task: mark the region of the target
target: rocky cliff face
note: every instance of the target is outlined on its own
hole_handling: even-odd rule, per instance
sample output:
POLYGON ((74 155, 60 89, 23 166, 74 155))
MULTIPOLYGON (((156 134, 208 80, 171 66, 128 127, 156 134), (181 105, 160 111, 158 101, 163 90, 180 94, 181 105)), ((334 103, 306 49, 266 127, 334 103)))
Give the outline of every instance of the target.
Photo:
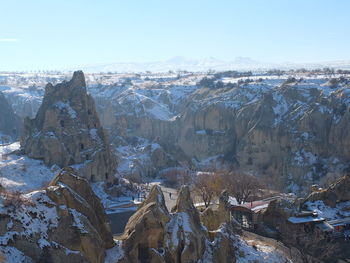
POLYGON ((2 92, 0 92, 0 133, 1 133, 10 137, 13 139, 17 139, 19 135, 20 127, 20 121, 19 117, 15 114, 12 108, 9 104, 2 92))
POLYGON ((100 201, 91 189, 88 181, 78 175, 76 171, 70 168, 64 168, 55 178, 47 188, 26 194, 20 194, 2 193, 1 198, 0 235, 0 250, 9 258, 14 257, 14 252, 27 261, 16 259, 23 262, 104 262, 105 250, 114 246, 114 242, 109 227, 106 223, 106 217, 100 201))
POLYGON ((185 161, 190 164, 207 163, 211 161, 234 164, 244 170, 260 175, 278 187, 297 192, 306 190, 308 184, 320 183, 336 176, 340 177, 350 160, 349 147, 350 138, 348 134, 350 113, 349 81, 343 78, 337 79, 335 85, 329 83, 327 77, 319 78, 306 77, 298 80, 286 80, 286 78, 264 79, 226 86, 218 89, 202 86, 184 85, 180 87, 172 84, 165 83, 156 87, 148 86, 142 88, 137 86, 116 90, 110 98, 111 102, 108 107, 99 107, 99 112, 104 118, 104 125, 116 132, 111 136, 118 139, 118 143, 137 137, 142 137, 156 142, 177 161, 185 161), (115 118, 107 118, 115 114, 115 118))
MULTIPOLYGON (((267 75, 237 78, 221 78, 214 80, 225 82, 221 87, 198 85, 204 74, 184 74, 180 76, 164 76, 152 74, 142 76, 137 74, 119 75, 89 75, 89 91, 95 99, 97 108, 102 124, 110 133, 111 140, 121 156, 121 160, 130 174, 132 166, 143 175, 153 174, 168 166, 186 163, 190 166, 198 166, 208 164, 210 160, 218 164, 225 163, 234 164, 244 170, 263 176, 278 187, 296 192, 308 189, 308 184, 321 183, 343 175, 343 171, 349 162, 349 107, 350 103, 349 80, 343 76, 315 75, 307 73, 291 77, 290 75, 272 76, 267 75), (162 161, 155 162, 149 158, 150 153, 145 150, 146 141, 149 146, 156 142, 162 151, 162 161)), ((40 95, 40 79, 36 81, 37 89, 33 90, 34 99, 27 97, 28 102, 37 100, 40 95)), ((17 101, 13 101, 13 105, 18 105, 21 96, 14 90, 6 90, 7 97, 11 98, 17 93, 17 101)))
POLYGON ((85 177, 89 180, 94 181, 111 181, 115 172, 116 163, 109 147, 109 141, 105 132, 101 126, 95 109, 95 105, 91 96, 87 94, 84 74, 80 71, 74 73, 73 78, 68 82, 65 81, 57 85, 47 84, 43 101, 34 119, 25 118, 21 141, 21 146, 26 154, 32 158, 39 159, 43 159, 46 165, 56 165, 63 167, 68 165, 73 166, 85 177))

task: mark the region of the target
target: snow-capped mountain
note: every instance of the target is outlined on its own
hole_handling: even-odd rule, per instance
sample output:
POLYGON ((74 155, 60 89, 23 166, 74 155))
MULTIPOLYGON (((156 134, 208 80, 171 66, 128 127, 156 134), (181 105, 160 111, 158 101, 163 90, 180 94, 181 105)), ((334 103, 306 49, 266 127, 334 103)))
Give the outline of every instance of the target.
POLYGON ((87 72, 143 72, 147 71, 156 72, 166 72, 170 70, 172 71, 183 70, 198 72, 202 72, 210 70, 214 70, 218 71, 223 70, 254 69, 258 69, 270 67, 274 66, 271 64, 264 64, 260 62, 254 60, 250 58, 238 57, 231 61, 221 60, 213 57, 209 57, 201 59, 190 59, 178 56, 162 61, 149 62, 137 63, 115 63, 97 64, 84 66, 80 67, 87 72))
POLYGON ((147 71, 156 72, 162 72, 183 70, 195 72, 205 72, 209 70, 221 71, 226 70, 264 70, 277 68, 282 69, 291 69, 306 68, 311 69, 329 67, 339 69, 350 69, 350 60, 333 61, 319 62, 320 63, 307 62, 303 63, 287 62, 275 63, 255 60, 249 57, 237 57, 231 60, 224 60, 211 57, 200 59, 191 59, 179 56, 177 56, 167 60, 150 62, 127 62, 105 63, 86 65, 71 68, 68 70, 74 70, 81 69, 86 72, 90 73, 103 72, 130 72, 143 72, 147 71))

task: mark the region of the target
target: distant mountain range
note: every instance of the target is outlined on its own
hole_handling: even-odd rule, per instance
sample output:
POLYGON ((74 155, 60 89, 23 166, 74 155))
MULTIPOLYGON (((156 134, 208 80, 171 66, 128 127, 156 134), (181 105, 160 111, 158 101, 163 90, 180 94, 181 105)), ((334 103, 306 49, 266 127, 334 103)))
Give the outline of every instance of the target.
POLYGON ((174 71, 181 70, 193 71, 196 72, 212 70, 220 71, 225 70, 263 70, 276 68, 280 69, 313 68, 322 68, 326 67, 346 69, 350 69, 350 60, 321 62, 319 63, 293 63, 289 62, 281 63, 269 63, 257 61, 247 57, 238 57, 231 61, 222 60, 211 57, 200 59, 189 59, 179 56, 164 61, 146 62, 138 63, 130 62, 106 63, 87 65, 75 68, 71 68, 70 70, 74 70, 81 69, 86 72, 143 72, 147 71, 156 72, 166 72, 170 70, 174 71))

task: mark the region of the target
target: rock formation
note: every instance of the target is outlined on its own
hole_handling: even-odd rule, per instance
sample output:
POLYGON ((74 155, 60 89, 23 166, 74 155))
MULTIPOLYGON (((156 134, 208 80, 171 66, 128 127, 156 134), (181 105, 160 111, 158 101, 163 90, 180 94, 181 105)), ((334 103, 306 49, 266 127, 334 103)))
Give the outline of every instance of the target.
POLYGON ((0 135, 1 137, 1 133, 9 136, 13 139, 17 139, 19 135, 20 125, 20 120, 18 116, 16 115, 6 99, 2 92, 0 92, 0 135))
POLYGON ((206 208, 200 215, 201 220, 204 225, 209 231, 213 231, 219 229, 221 224, 226 223, 230 223, 231 221, 231 216, 229 208, 230 206, 229 201, 228 203, 229 195, 228 193, 225 189, 221 194, 219 198, 219 205, 217 209, 218 210, 214 210, 210 207, 206 208))
POLYGON ((87 180, 77 175, 76 171, 71 168, 64 168, 54 179, 48 187, 42 190, 20 195, 8 193, 1 197, 2 204, 0 222, 0 249, 4 248, 13 247, 20 251, 27 257, 36 262, 90 262, 99 263, 104 262, 105 254, 105 250, 114 246, 114 242, 106 220, 104 210, 98 198, 92 191, 87 180))
POLYGON ((188 187, 182 187, 180 191, 176 205, 173 209, 173 213, 169 213, 165 205, 163 193, 158 186, 153 186, 148 197, 133 216, 129 220, 124 233, 121 239, 123 248, 126 256, 120 262, 172 262, 176 263, 183 262, 197 262, 201 259, 205 262, 234 262, 234 255, 233 243, 228 234, 224 234, 225 231, 218 231, 214 238, 216 240, 212 244, 209 240, 208 231, 201 223, 199 213, 193 204, 188 187))
MULTIPOLYGON (((116 146, 126 147, 136 138, 147 139, 149 143, 157 142, 166 154, 159 152, 156 157, 144 164, 139 160, 134 166, 144 175, 154 174, 169 164, 186 162, 189 167, 198 165, 198 161, 202 161, 210 158, 218 163, 225 162, 238 166, 243 170, 262 175, 277 186, 295 192, 300 191, 305 193, 309 186, 316 183, 322 185, 324 178, 342 177, 344 168, 350 161, 350 145, 349 130, 350 116, 349 105, 350 99, 349 87, 350 81, 345 77, 329 80, 328 74, 313 76, 311 72, 287 80, 282 77, 264 75, 258 80, 240 79, 236 84, 237 78, 226 79, 233 82, 218 88, 199 84, 202 74, 192 74, 175 78, 153 78, 149 80, 136 75, 114 76, 108 75, 96 77, 89 89, 96 102, 96 106, 102 123, 110 132, 111 140, 116 146), (158 154, 166 158, 158 158, 158 154)), ((8 90, 6 95, 19 114, 35 111, 43 93, 41 86, 47 76, 37 77, 20 76, 16 76, 25 87, 8 90), (36 83, 34 87, 28 87, 31 83, 36 83)), ((66 76, 51 77, 53 82, 59 80, 66 76)))
POLYGON ((331 207, 335 207, 337 203, 348 201, 350 200, 350 174, 347 175, 342 177, 332 184, 326 189, 321 189, 313 192, 302 202, 305 203, 309 201, 311 202, 319 200, 323 201, 324 203, 325 204, 331 207))
POLYGON ((277 187, 286 188, 294 192, 306 190, 310 184, 322 183, 322 178, 342 175, 344 168, 350 161, 349 145, 350 141, 349 125, 350 121, 349 100, 349 81, 342 82, 335 86, 329 86, 327 79, 308 79, 288 81, 282 78, 277 80, 262 80, 226 86, 220 89, 198 86, 182 86, 182 88, 161 83, 155 88, 149 87, 141 89, 137 85, 119 90, 114 87, 103 87, 104 91, 110 89, 116 90, 111 98, 100 99, 99 111, 103 117, 103 124, 114 132, 113 137, 120 137, 125 140, 135 137, 142 137, 152 141, 156 138, 159 145, 177 161, 202 160, 212 157, 217 157, 217 163, 228 162, 237 166, 241 169, 262 175, 277 187), (161 107, 170 117, 152 114, 161 107), (190 91, 181 97, 178 92, 190 91), (159 96, 155 96, 156 91, 159 96))
POLYGON ((50 166, 55 164, 61 167, 70 166, 74 165, 85 178, 92 181, 111 181, 115 172, 116 163, 113 155, 110 150, 107 136, 101 125, 95 109, 95 105, 91 96, 87 94, 85 80, 83 72, 79 71, 74 73, 73 77, 69 82, 65 82, 55 85, 47 84, 43 101, 34 119, 25 118, 23 132, 21 138, 21 146, 26 154, 32 158, 39 159, 43 159, 45 164, 50 166))

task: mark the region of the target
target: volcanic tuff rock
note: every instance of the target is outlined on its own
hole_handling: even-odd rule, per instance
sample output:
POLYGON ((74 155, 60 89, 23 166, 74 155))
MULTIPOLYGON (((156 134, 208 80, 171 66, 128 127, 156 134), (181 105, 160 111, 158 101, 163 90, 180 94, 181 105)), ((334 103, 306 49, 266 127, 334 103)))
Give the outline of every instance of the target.
MULTIPOLYGON (((349 131, 350 117, 349 103, 350 99, 350 81, 341 81, 336 85, 330 86, 327 77, 318 78, 308 77, 304 79, 289 81, 284 78, 251 81, 245 83, 228 85, 220 89, 200 86, 181 86, 162 84, 145 88, 138 85, 114 89, 108 106, 99 105, 99 111, 106 126, 117 132, 113 137, 119 136, 126 140, 136 136, 145 138, 153 142, 155 138, 162 148, 172 154, 169 149, 178 149, 181 158, 186 160, 203 161, 209 158, 232 163, 244 170, 264 176, 278 187, 296 192, 308 189, 307 184, 322 183, 323 178, 342 175, 345 167, 350 161, 350 135, 349 131)), ((104 92, 112 91, 112 87, 103 87, 104 92)), ((178 160, 178 156, 172 155, 178 160)))
MULTIPOLYGON (((242 77, 228 77, 213 79, 225 83, 223 87, 217 88, 199 83, 202 77, 212 78, 216 75, 194 73, 174 75, 150 74, 107 75, 93 74, 89 76, 89 91, 94 98, 102 123, 110 132, 112 140, 124 155, 120 162, 131 160, 130 156, 135 155, 123 151, 136 137, 140 143, 134 146, 142 148, 144 138, 150 143, 157 142, 171 159, 182 163, 187 162, 189 166, 204 163, 209 160, 229 162, 238 166, 243 170, 262 175, 278 186, 294 192, 306 190, 313 184, 324 184, 324 179, 328 180, 341 176, 345 167, 350 161, 350 135, 349 131, 350 115, 350 83, 348 76, 321 74, 309 73, 293 73, 293 79, 290 74, 280 76, 264 74, 260 76, 242 77)), ((66 76, 31 76, 17 76, 17 81, 26 87, 9 87, 5 92, 17 112, 23 103, 23 93, 27 102, 37 105, 43 93, 41 86, 44 80, 49 77, 55 82, 66 76)), ((146 174, 159 172, 169 162, 155 163, 146 158, 148 163, 134 165, 146 174)), ((138 156, 143 157, 150 154, 143 151, 138 156)), ((140 162, 141 158, 133 158, 140 162)), ((9 82, 8 86, 15 85, 9 82)))
POLYGON ((321 189, 317 191, 312 192, 304 201, 303 203, 316 201, 319 200, 323 201, 326 205, 328 205, 332 207, 335 207, 337 203, 342 202, 350 201, 350 174, 347 175, 340 178, 326 189, 321 189))
POLYGON ((133 216, 129 220, 122 238, 121 238, 125 256, 120 262, 198 262, 198 260, 203 260, 203 262, 235 262, 233 243, 230 237, 229 227, 224 227, 225 231, 218 231, 213 243, 209 242, 207 229, 201 224, 199 214, 192 202, 189 189, 187 186, 181 188, 176 205, 173 209, 173 213, 169 213, 166 207, 163 194, 159 186, 153 186, 148 197, 133 216))
POLYGON ((74 73, 73 78, 68 82, 65 81, 54 86, 50 83, 46 85, 44 99, 34 119, 25 118, 23 132, 21 139, 21 146, 26 154, 32 158, 39 159, 43 159, 45 164, 50 166, 55 164, 61 167, 74 165, 84 177, 92 181, 111 181, 115 172, 115 167, 116 163, 113 155, 110 150, 107 136, 101 125, 95 109, 95 105, 91 96, 87 94, 84 74, 80 71, 74 73))
POLYGON ((20 120, 18 116, 16 115, 6 99, 2 92, 0 92, 0 133, 2 133, 6 135, 8 135, 14 139, 15 139, 19 136, 20 124, 20 120))
POLYGON ((200 212, 200 217, 203 224, 209 231, 213 231, 218 229, 222 223, 229 223, 231 220, 230 205, 228 201, 229 199, 229 195, 227 191, 228 190, 223 190, 219 198, 219 205, 217 209, 218 210, 214 210, 210 207, 206 208, 201 214, 200 212))
POLYGON ((104 262, 105 250, 114 246, 114 242, 109 227, 106 223, 106 215, 98 197, 93 193, 87 180, 78 176, 76 171, 71 168, 63 168, 47 188, 26 194, 18 195, 8 194, 0 197, 2 204, 0 222, 0 250, 5 251, 10 247, 15 248, 35 262, 95 262, 93 263, 104 262))

